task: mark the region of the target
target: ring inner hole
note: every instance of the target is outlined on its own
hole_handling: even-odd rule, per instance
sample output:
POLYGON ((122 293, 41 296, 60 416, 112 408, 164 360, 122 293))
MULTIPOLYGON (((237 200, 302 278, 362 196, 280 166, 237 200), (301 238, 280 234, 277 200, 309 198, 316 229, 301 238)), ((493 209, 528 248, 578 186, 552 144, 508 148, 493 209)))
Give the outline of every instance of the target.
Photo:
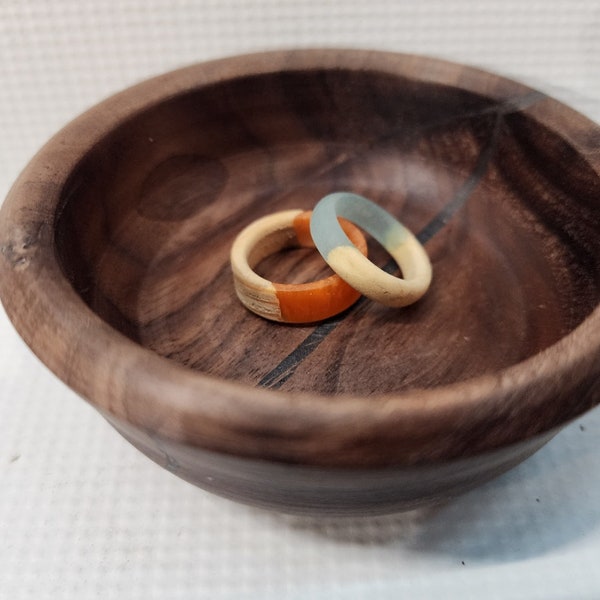
POLYGON ((310 248, 294 246, 288 246, 268 255, 258 262, 254 268, 255 272, 265 279, 278 283, 299 284, 320 280, 332 276, 333 272, 324 261, 315 248, 310 248))

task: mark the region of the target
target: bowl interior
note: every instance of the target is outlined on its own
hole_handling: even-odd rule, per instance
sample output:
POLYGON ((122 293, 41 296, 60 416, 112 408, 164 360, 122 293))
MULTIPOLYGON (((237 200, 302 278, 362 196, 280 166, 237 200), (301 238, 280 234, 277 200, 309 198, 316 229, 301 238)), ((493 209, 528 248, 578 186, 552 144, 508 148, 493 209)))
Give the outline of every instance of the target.
MULTIPOLYGON (((510 366, 544 349, 575 328, 599 302, 600 284, 595 259, 600 243, 587 223, 600 187, 597 175, 564 139, 525 112, 504 108, 491 98, 451 86, 423 82, 374 71, 317 69, 247 76, 183 92, 130 117, 110 132, 83 158, 65 186, 56 227, 57 252, 63 269, 84 301, 107 322, 138 343, 193 370, 249 384, 327 394, 350 393, 365 395, 447 384, 510 366), (364 300, 337 318, 319 325, 290 326, 268 322, 248 312, 235 297, 228 254, 236 233, 256 218, 286 208, 311 208, 324 194, 344 189, 367 196, 397 216, 419 236, 431 257, 434 273, 433 285, 421 302, 404 309, 392 309, 364 300)), ((269 279, 296 283, 328 273, 315 251, 283 251, 258 266, 269 279)), ((388 262, 386 252, 372 242, 370 257, 381 266, 388 262)))

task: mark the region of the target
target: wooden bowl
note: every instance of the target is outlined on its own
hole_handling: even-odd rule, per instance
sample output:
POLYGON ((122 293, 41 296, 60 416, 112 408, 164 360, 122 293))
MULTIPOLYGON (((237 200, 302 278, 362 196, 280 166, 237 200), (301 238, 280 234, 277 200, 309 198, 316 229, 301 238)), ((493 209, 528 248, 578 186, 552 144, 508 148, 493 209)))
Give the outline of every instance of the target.
MULTIPOLYGON (((522 85, 479 70, 427 58, 369 51, 302 50, 244 56, 191 66, 139 84, 97 105, 64 128, 38 153, 14 185, 1 211, 0 282, 2 301, 17 330, 45 364, 104 415, 136 447, 170 471, 206 489, 235 499, 285 511, 357 514, 395 511, 450 497, 507 470, 542 446, 564 425, 600 401, 600 128, 564 105, 522 85), (284 208, 311 208, 325 193, 343 189, 365 195, 394 213, 418 235, 431 257, 435 278, 425 298, 407 309, 392 309, 366 301, 321 325, 287 326, 266 321, 245 310, 235 297, 228 257, 232 241, 241 228, 258 217, 284 208)), ((300 281, 326 272, 314 251, 291 251, 262 262, 259 269, 272 280, 300 281)), ((371 245, 371 257, 382 264, 388 259, 378 245, 371 245)))

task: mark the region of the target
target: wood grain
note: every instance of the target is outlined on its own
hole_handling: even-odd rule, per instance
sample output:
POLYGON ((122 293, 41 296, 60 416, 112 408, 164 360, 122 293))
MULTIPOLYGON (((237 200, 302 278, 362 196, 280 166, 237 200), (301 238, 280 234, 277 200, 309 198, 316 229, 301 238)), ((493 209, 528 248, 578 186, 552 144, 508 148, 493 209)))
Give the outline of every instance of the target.
MULTIPOLYGON (((76 245, 84 264, 73 265, 73 250, 62 249, 63 263, 74 280, 92 277, 80 290, 91 307, 118 328, 157 353, 201 372, 254 385, 310 333, 310 329, 258 325, 237 301, 232 287, 228 253, 234 236, 254 218, 288 207, 310 209, 323 194, 344 188, 366 195, 393 212, 417 233, 448 204, 475 167, 477 159, 494 134, 497 117, 483 98, 467 97, 458 111, 459 94, 424 85, 408 95, 405 83, 381 74, 315 71, 259 78, 251 77, 186 95, 139 116, 115 131, 86 158, 73 177, 85 177, 86 184, 58 221, 58 239, 76 245), (246 351, 249 346, 263 349, 259 357, 246 351)), ((539 222, 545 217, 502 171, 512 156, 527 154, 526 161, 536 161, 550 134, 539 131, 520 143, 510 133, 511 116, 504 117, 487 170, 463 209, 428 245, 437 278, 426 299, 415 308, 397 312, 370 305, 350 314, 319 351, 309 374, 288 379, 283 389, 368 394, 437 386, 492 372, 530 357, 571 331, 596 306, 598 295, 595 260, 586 270, 572 248, 539 222)), ((295 270, 298 279, 319 277, 320 260, 290 254, 270 260, 269 279, 278 280, 295 270)), ((545 175, 536 173, 520 184, 565 204, 545 175)), ((570 226, 583 227, 595 218, 593 206, 576 205, 589 216, 571 214, 570 226)))
MULTIPOLYGON (((197 65, 150 80, 103 102, 70 124, 42 149, 15 184, 0 214, 0 292, 6 311, 25 340, 58 376, 91 402, 142 450, 160 462, 164 445, 176 464, 188 456, 184 477, 205 486, 205 458, 189 461, 190 453, 223 453, 247 461, 270 461, 334 469, 415 469, 473 459, 471 482, 478 482, 526 457, 563 424, 600 402, 600 317, 596 309, 600 295, 600 129, 564 105, 529 88, 485 72, 432 59, 375 52, 327 50, 266 53, 197 65), (363 301, 339 316, 316 327, 271 324, 249 313, 236 299, 228 259, 232 241, 244 226, 267 213, 292 208, 310 209, 324 194, 345 189, 371 198, 410 227, 427 249, 436 275, 429 291, 416 305, 398 310, 363 301), (504 462, 485 457, 506 450, 504 462)), ((319 258, 299 249, 267 258, 256 270, 269 279, 296 282, 328 275, 319 258)), ((242 466, 223 471, 221 493, 269 505, 269 478, 252 498, 242 484, 242 466)), ((429 492, 417 484, 408 503, 455 492, 448 470, 435 477, 428 470, 429 492)), ((300 506, 302 493, 282 486, 273 506, 300 506)), ((390 270, 386 252, 371 242, 370 257, 390 270)), ((371 501, 367 482, 353 509, 366 511, 371 501)), ((385 507, 399 506, 390 493, 385 507)))

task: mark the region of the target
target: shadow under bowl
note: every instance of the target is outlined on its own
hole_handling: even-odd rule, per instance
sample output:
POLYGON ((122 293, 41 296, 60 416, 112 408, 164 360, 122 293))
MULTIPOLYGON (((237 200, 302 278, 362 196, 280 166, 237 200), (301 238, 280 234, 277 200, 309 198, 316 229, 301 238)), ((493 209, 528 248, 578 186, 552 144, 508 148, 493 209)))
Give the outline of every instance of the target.
MULTIPOLYGON (((192 66, 146 81, 102 102, 66 126, 35 156, 14 185, 0 212, 0 292, 6 311, 23 338, 46 365, 105 416, 136 447, 174 473, 206 489, 245 502, 290 512, 365 514, 401 510, 451 497, 512 467, 546 443, 563 425, 600 402, 600 128, 559 102, 525 86, 476 69, 429 58, 378 52, 343 50, 299 50, 235 57, 192 66), (320 325, 289 326, 268 322, 246 311, 235 297, 228 253, 237 233, 256 218, 286 208, 310 209, 323 195, 340 189, 365 195, 393 213, 418 235, 433 262, 434 280, 426 297, 408 309, 392 309, 363 300, 343 314, 320 325)), ((315 252, 281 252, 259 266, 268 279, 298 282, 327 273, 315 252)), ((380 247, 371 243, 371 258, 380 265, 388 260, 380 247)))

